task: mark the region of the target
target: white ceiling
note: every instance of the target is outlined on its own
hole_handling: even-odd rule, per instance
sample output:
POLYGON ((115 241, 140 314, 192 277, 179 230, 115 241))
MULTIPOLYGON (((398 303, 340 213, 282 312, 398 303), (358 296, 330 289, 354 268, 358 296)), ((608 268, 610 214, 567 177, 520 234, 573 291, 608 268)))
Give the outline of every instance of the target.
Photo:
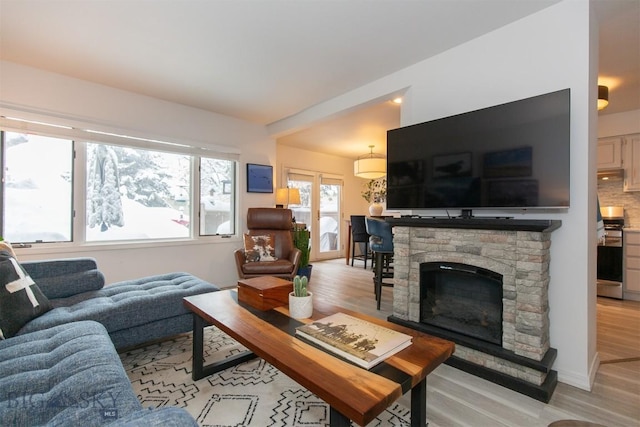
MULTIPOLYGON (((603 0, 596 3, 596 9, 600 18, 600 34, 599 83, 608 85, 610 89, 610 103, 608 107, 600 111, 601 115, 640 109, 640 0, 603 0)), ((400 111, 397 105, 390 102, 385 102, 380 104, 366 107, 360 110, 348 113, 341 117, 315 125, 311 128, 279 138, 278 143, 295 147, 303 147, 309 150, 327 153, 355 159, 358 156, 367 153, 369 144, 375 144, 374 152, 386 153, 386 131, 400 126, 400 111)))
MULTIPOLYGON (((0 0, 0 59, 38 68, 113 87, 264 124, 272 123, 498 28, 555 3, 560 0, 421 0, 343 0, 329 1, 253 0, 0 0)), ((607 113, 640 108, 640 24, 640 0, 597 0, 603 20, 601 47, 601 73, 619 79, 619 87, 612 87, 607 113)), ((278 142, 349 157, 366 153, 372 133, 386 135, 386 129, 399 126, 398 106, 385 103, 354 112, 282 139, 278 142)))

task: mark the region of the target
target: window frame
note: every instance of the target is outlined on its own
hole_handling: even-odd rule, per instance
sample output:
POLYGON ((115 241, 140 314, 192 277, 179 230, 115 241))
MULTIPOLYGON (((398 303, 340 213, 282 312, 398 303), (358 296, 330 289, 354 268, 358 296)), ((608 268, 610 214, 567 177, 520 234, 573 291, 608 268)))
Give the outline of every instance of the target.
MULTIPOLYGON (((186 242, 203 243, 221 242, 223 238, 239 238, 239 195, 238 190, 240 162, 238 148, 213 145, 209 147, 178 143, 173 143, 138 137, 129 137, 120 133, 98 132, 74 127, 49 124, 45 122, 10 118, 3 115, 0 119, 0 131, 34 134, 55 138, 71 139, 73 148, 72 185, 71 242, 25 242, 21 245, 19 241, 17 247, 37 247, 46 251, 50 248, 93 247, 107 247, 111 248, 119 246, 130 248, 136 247, 157 246, 158 242, 169 243, 174 242, 182 244, 186 242), (190 195, 191 205, 189 211, 190 221, 188 237, 168 237, 147 239, 100 241, 86 241, 87 190, 86 186, 87 172, 87 143, 123 146, 127 147, 188 156, 191 162, 190 183, 190 195), (233 202, 230 206, 230 217, 233 222, 233 233, 225 234, 201 234, 200 225, 201 204, 200 189, 200 166, 201 158, 217 159, 232 161, 234 169, 231 188, 234 193, 232 198, 233 202)), ((0 176, 4 177, 4 137, 0 143, 0 176)), ((0 191, 0 214, 4 215, 4 183, 0 191)), ((3 220, 0 224, 0 236, 4 225, 3 220)))

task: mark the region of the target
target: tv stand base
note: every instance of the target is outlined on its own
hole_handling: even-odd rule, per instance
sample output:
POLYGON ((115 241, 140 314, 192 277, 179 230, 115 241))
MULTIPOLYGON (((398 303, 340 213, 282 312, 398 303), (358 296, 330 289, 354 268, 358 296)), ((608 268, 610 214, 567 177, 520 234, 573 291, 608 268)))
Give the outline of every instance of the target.
POLYGON ((473 218, 472 209, 462 209, 461 212, 460 218, 465 219, 469 219, 473 218))

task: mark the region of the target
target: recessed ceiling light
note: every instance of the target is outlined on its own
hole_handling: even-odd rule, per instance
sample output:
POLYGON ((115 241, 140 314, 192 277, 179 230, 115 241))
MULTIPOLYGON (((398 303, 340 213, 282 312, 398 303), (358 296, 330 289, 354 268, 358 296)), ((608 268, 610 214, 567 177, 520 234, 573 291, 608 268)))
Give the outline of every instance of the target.
POLYGON ((393 99, 392 102, 396 104, 401 104, 403 100, 402 97, 397 97, 393 99))

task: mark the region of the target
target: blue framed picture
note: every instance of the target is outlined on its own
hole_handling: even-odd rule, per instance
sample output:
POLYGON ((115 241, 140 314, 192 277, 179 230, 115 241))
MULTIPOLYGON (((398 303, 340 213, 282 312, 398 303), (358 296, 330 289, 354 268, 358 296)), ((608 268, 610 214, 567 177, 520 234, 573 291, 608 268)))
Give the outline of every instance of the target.
POLYGON ((262 193, 273 193, 273 167, 270 165, 264 165, 247 163, 247 192, 262 193))

